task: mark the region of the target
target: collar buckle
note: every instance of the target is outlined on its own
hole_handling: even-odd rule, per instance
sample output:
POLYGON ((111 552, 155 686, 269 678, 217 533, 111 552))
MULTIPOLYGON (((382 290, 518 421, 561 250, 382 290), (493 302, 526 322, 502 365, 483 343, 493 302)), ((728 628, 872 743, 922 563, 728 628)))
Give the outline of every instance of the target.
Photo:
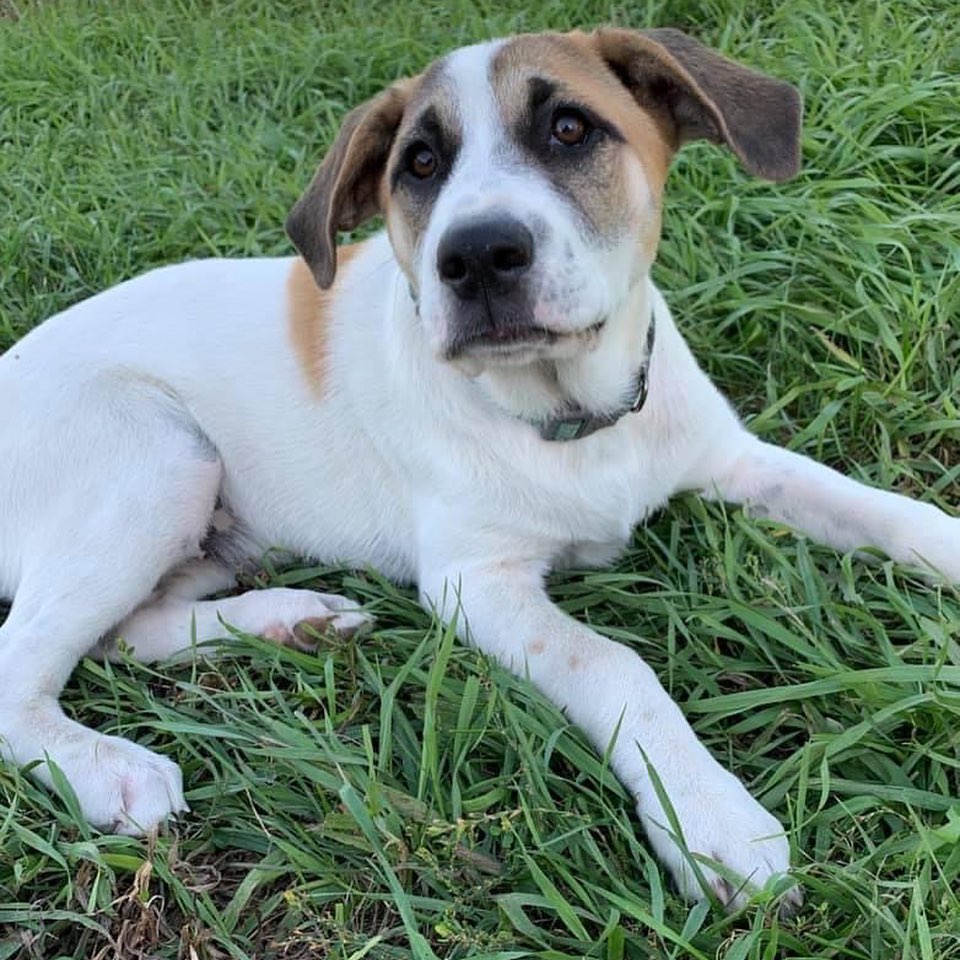
POLYGON ((551 419, 542 423, 539 428, 540 435, 543 440, 550 442, 567 442, 576 440, 595 431, 596 427, 588 428, 592 419, 585 414, 577 416, 551 419))

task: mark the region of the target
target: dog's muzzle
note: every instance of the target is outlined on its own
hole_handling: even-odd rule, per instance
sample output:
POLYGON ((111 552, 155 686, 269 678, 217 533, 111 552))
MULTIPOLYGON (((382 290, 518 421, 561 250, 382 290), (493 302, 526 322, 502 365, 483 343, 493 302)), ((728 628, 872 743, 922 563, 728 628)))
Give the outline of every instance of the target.
POLYGON ((534 258, 534 239, 529 229, 518 220, 506 214, 497 214, 468 220, 452 225, 441 238, 437 253, 437 272, 442 283, 453 295, 454 318, 451 323, 446 356, 454 358, 469 350, 495 354, 507 354, 535 343, 550 343, 556 335, 533 324, 527 280, 534 258))

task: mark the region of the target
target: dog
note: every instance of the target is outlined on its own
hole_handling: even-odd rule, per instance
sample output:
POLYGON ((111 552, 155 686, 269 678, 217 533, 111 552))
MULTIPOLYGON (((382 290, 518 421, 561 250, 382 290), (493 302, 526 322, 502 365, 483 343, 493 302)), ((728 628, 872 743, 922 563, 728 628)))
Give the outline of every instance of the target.
POLYGON ((951 582, 960 581, 960 522, 935 507, 866 486, 751 435, 697 365, 649 274, 659 242, 664 184, 672 157, 689 140, 704 139, 731 149, 749 173, 778 182, 798 172, 802 105, 795 87, 730 61, 675 29, 523 35, 461 48, 353 109, 285 225, 300 257, 202 260, 157 269, 73 306, 33 330, 0 359, 0 409, 16 412, 0 423, 0 595, 13 602, 0 632, 0 732, 3 756, 50 784, 50 761, 67 776, 91 825, 133 835, 187 811, 178 766, 130 741, 85 728, 62 713, 57 697, 78 660, 89 653, 157 660, 225 634, 222 623, 284 643, 308 643, 311 626, 349 635, 370 619, 358 605, 342 597, 276 587, 205 600, 236 586, 235 569, 276 545, 309 558, 375 568, 397 581, 416 583, 423 603, 484 652, 531 681, 583 730, 633 796, 649 842, 686 898, 718 897, 734 909, 789 866, 789 844, 779 823, 707 752, 647 664, 635 652, 576 621, 550 602, 543 580, 552 567, 608 564, 641 522, 681 490, 742 504, 845 552, 869 546, 951 582), (381 214, 386 228, 366 241, 337 249, 336 238, 381 214))

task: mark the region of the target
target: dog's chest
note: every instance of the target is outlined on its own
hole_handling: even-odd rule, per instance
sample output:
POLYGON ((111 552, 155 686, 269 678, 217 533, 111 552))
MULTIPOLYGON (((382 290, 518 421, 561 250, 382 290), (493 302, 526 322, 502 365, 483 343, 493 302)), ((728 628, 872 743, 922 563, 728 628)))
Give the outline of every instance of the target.
POLYGON ((570 444, 538 443, 497 456, 477 457, 466 475, 471 477, 469 490, 461 490, 462 497, 478 515, 475 521, 493 530, 501 530, 506 541, 522 540, 536 545, 559 566, 602 565, 612 561, 629 541, 634 527, 666 502, 677 481, 670 462, 655 452, 635 423, 625 423, 599 435, 570 444))
MULTIPOLYGON (((585 450, 574 458, 570 458, 555 472, 545 470, 539 474, 550 482, 535 485, 535 494, 541 494, 539 515, 543 518, 545 528, 565 542, 557 561, 591 565, 608 562, 627 544, 635 526, 665 503, 673 486, 672 479, 665 477, 645 454, 644 445, 633 442, 617 445, 613 437, 608 444, 598 444, 596 452, 585 450)), ((626 424, 623 433, 631 433, 626 424)))

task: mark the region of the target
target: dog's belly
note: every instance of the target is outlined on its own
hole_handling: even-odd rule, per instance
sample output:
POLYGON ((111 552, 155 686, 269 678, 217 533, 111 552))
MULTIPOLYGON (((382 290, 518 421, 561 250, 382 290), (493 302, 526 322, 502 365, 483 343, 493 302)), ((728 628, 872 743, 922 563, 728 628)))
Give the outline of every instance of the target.
POLYGON ((241 535, 256 552, 276 548, 324 563, 375 568, 394 581, 409 582, 415 578, 416 565, 410 503, 388 469, 370 450, 336 450, 344 441, 343 436, 316 436, 317 449, 286 450, 282 457, 250 456, 245 451, 224 443, 221 450, 225 471, 223 494, 228 510, 236 517, 241 535))

